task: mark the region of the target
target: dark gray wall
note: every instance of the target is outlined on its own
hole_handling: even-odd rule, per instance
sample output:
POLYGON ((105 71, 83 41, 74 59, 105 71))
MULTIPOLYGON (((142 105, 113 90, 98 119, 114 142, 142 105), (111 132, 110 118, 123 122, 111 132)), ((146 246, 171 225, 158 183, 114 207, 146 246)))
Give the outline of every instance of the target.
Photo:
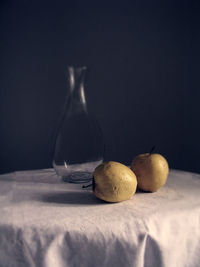
POLYGON ((158 151, 168 159, 171 168, 200 172, 199 155, 200 144, 199 137, 200 133, 199 120, 199 43, 199 7, 190 1, 133 1, 111 4, 102 2, 97 5, 87 5, 85 1, 71 3, 67 1, 9 1, 1 2, 0 54, 1 58, 0 89, 0 168, 1 172, 25 169, 46 168, 51 167, 52 153, 52 137, 56 126, 56 122, 66 94, 65 71, 67 65, 87 65, 90 70, 86 89, 90 108, 99 120, 105 136, 106 144, 106 159, 120 161, 128 165, 136 154, 146 152, 155 144, 158 151))

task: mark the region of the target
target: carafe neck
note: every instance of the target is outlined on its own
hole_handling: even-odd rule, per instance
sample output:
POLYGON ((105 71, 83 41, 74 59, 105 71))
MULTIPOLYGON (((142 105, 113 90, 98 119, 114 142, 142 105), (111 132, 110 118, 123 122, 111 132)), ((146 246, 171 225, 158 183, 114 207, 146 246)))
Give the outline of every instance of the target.
POLYGON ((77 111, 82 109, 86 111, 87 111, 87 107, 86 102, 84 84, 85 86, 85 76, 87 68, 85 67, 75 67, 69 66, 68 69, 68 74, 67 72, 68 77, 69 89, 71 105, 71 108, 77 110, 77 111))

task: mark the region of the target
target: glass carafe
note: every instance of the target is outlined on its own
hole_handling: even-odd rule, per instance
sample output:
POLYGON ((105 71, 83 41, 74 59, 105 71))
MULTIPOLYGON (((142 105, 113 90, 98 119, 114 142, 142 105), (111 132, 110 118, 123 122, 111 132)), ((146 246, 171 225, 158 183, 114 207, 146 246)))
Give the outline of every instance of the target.
POLYGON ((88 110, 87 99, 85 96, 85 74, 88 68, 84 67, 75 67, 69 66, 66 74, 67 78, 68 92, 63 113, 61 117, 61 121, 57 132, 54 151, 53 166, 58 176, 61 177, 63 181, 74 183, 83 183, 91 181, 93 172, 96 166, 103 162, 104 146, 104 142, 102 133, 99 125, 97 121, 88 110))

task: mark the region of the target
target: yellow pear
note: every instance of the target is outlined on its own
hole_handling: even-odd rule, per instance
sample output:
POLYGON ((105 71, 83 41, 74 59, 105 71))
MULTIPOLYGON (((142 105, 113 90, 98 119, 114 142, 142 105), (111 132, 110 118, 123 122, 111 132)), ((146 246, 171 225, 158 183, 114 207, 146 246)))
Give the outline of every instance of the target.
POLYGON ((108 202, 119 202, 130 199, 134 194, 136 190, 137 184, 137 180, 135 174, 126 166, 120 163, 112 161, 110 161, 101 164, 97 166, 93 174, 94 178, 93 183, 93 190, 96 197, 108 202))
POLYGON ((167 160, 161 155, 160 154, 152 153, 144 153, 146 154, 141 154, 135 157, 132 162, 131 165, 131 170, 135 173, 138 183, 138 187, 144 191, 156 192, 154 191, 156 191, 165 184, 168 176, 169 169, 167 160))

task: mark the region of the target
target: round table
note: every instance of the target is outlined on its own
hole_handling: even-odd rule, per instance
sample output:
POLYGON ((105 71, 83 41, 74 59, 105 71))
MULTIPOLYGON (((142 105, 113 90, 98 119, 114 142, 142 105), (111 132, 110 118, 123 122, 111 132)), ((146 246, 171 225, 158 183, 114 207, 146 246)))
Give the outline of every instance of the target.
POLYGON ((82 190, 82 185, 63 183, 56 175, 53 169, 16 172, 0 175, 0 267, 10 267, 45 266, 52 267, 74 266, 80 267, 84 266, 97 267, 128 267, 132 266, 137 267, 143 266, 155 267, 159 266, 174 267, 200 267, 200 175, 198 174, 175 170, 170 170, 166 185, 154 193, 137 192, 130 200, 118 203, 107 203, 97 199, 89 188, 82 190))

